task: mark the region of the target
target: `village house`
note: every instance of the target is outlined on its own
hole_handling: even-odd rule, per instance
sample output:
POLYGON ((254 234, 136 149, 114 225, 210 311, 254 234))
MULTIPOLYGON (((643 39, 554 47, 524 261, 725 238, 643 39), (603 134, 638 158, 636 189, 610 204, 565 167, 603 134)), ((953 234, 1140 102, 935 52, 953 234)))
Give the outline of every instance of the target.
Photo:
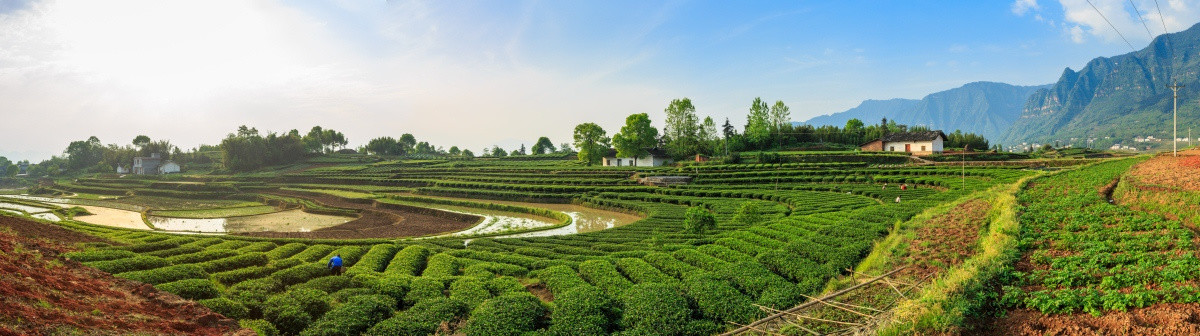
POLYGON ((152 153, 150 157, 135 157, 131 173, 140 175, 153 174, 159 174, 159 167, 162 161, 161 155, 158 153, 152 153))
POLYGON ((619 167, 624 166, 651 167, 667 165, 675 162, 670 158, 665 151, 659 148, 647 149, 648 154, 640 158, 626 157, 616 157, 617 150, 610 150, 603 160, 603 166, 615 166, 619 167))
POLYGON ((887 134, 880 138, 867 143, 860 146, 862 151, 871 151, 906 152, 915 155, 922 155, 939 154, 943 152, 943 145, 946 140, 946 136, 941 130, 935 131, 893 133, 887 134))

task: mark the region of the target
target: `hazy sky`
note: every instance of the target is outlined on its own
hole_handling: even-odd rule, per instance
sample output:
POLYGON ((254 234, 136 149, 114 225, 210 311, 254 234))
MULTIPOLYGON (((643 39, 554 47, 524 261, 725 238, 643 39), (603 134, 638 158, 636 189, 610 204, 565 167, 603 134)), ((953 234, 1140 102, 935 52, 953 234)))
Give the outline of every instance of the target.
MULTIPOLYGON (((594 121, 613 134, 628 114, 647 112, 661 128, 664 108, 673 98, 691 97, 700 115, 741 126, 753 97, 787 102, 796 121, 851 108, 864 99, 915 98, 977 80, 1029 85, 1053 83, 1066 67, 1081 68, 1089 59, 1132 51, 1085 0, 949 1, 613 1, 257 1, 247 0, 163 1, 24 1, 0 0, 0 156, 38 161, 63 152, 69 142, 96 135, 105 143, 127 144, 139 133, 187 148, 215 143, 242 124, 278 133, 320 125, 344 132, 355 148, 371 138, 406 133, 447 148, 454 144, 477 152, 496 143, 510 150, 546 135, 556 143, 568 142, 574 124, 594 121)), ((1133 0, 1145 26, 1127 0, 1091 0, 1139 50, 1164 28, 1154 1, 1133 0)), ((1200 0, 1158 0, 1168 31, 1184 30, 1200 20, 1200 0)))

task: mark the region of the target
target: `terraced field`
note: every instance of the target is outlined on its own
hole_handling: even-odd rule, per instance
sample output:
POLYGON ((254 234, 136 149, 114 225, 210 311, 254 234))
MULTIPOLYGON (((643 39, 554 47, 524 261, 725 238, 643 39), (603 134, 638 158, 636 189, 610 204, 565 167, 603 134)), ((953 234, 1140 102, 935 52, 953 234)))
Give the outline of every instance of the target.
MULTIPOLYGON (((418 201, 424 196, 573 204, 636 214, 644 219, 607 230, 559 236, 518 238, 326 239, 180 235, 95 226, 66 219, 61 225, 124 244, 66 254, 70 258, 123 278, 140 281, 199 302, 252 328, 302 335, 366 334, 381 335, 425 335, 439 330, 474 335, 516 335, 535 330, 545 334, 708 335, 766 315, 754 305, 783 308, 795 305, 859 262, 889 229, 925 209, 995 185, 1011 183, 1030 173, 1016 168, 966 168, 942 167, 875 168, 864 163, 823 163, 775 165, 717 165, 694 169, 661 168, 633 170, 538 162, 494 164, 430 161, 326 166, 299 172, 196 178, 188 183, 96 178, 58 184, 63 191, 198 199, 213 198, 287 203, 316 211, 347 211, 338 204, 313 201, 320 192, 341 202, 376 205, 418 201), (695 206, 715 216, 716 227, 701 234, 685 230, 685 212, 695 206), (674 188, 637 185, 635 176, 690 175, 695 183, 674 188), (324 261, 340 254, 349 267, 345 276, 330 276, 324 261), (748 203, 758 211, 738 214, 748 203)), ((507 208, 493 204, 496 209, 553 217, 553 210, 507 208)), ((484 200, 470 206, 489 206, 484 200)))

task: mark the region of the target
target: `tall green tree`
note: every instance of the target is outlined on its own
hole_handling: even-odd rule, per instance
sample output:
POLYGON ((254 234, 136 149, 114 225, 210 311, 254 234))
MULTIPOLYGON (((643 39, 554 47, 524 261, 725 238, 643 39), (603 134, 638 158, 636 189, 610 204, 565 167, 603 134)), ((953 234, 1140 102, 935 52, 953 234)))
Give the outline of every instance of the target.
POLYGON ((714 121, 711 117, 706 117, 701 124, 699 132, 700 144, 699 152, 706 155, 712 155, 716 153, 721 144, 721 136, 714 121))
POLYGON ((137 147, 141 147, 146 145, 146 144, 150 143, 151 139, 148 136, 144 135, 138 135, 133 139, 132 144, 137 147))
POLYGON ((647 149, 656 146, 658 135, 658 130, 651 125, 651 121, 646 113, 629 115, 626 119, 626 123, 617 134, 613 135, 612 140, 613 146, 617 151, 617 157, 633 157, 635 167, 639 158, 648 155, 647 149))
POLYGON ((782 137, 785 130, 789 129, 791 120, 790 117, 790 108, 782 101, 778 99, 770 109, 770 120, 772 127, 772 132, 778 137, 782 137))
POLYGON ((763 148, 770 139, 772 129, 770 113, 770 107, 761 98, 757 97, 753 101, 747 116, 747 124, 745 128, 744 135, 751 145, 757 148, 763 148))
POLYGON ((600 162, 607 153, 610 140, 603 129, 595 123, 584 123, 576 126, 574 130, 574 144, 578 151, 578 160, 589 166, 600 162))
POLYGON ((533 154, 537 155, 549 153, 556 151, 554 144, 548 138, 543 136, 538 139, 531 149, 533 154))
POLYGON ((99 163, 103 158, 103 152, 105 148, 97 137, 91 135, 87 140, 71 142, 65 152, 67 159, 67 169, 72 170, 77 170, 89 168, 99 163))
POLYGON ((666 141, 666 149, 669 154, 677 159, 695 154, 699 146, 699 120, 696 115, 694 106, 689 98, 674 99, 664 110, 667 116, 663 134, 666 141))
POLYGON ((380 138, 375 138, 369 141, 365 148, 370 153, 377 155, 402 155, 403 151, 399 143, 393 137, 378 137, 380 138))
POLYGON ((398 140, 398 142, 402 148, 405 153, 410 153, 414 152, 417 142, 415 138, 412 134, 406 133, 402 134, 398 140))

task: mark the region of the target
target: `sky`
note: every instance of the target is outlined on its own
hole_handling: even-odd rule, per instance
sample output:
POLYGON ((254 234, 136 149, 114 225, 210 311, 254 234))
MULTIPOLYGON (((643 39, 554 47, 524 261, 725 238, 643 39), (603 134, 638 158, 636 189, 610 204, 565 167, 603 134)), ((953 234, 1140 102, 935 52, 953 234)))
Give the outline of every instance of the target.
POLYGON ((62 153, 70 142, 96 136, 105 144, 129 144, 139 133, 186 149, 217 142, 241 125, 277 132, 321 126, 344 132, 354 148, 376 137, 409 134, 438 146, 481 150, 496 144, 510 150, 546 135, 556 144, 569 142, 574 125, 591 121, 616 134, 628 114, 647 113, 659 128, 671 99, 690 97, 700 116, 741 126, 753 98, 786 102, 795 121, 850 109, 866 99, 916 98, 979 80, 1036 86, 1055 82, 1067 66, 1078 70, 1092 58, 1126 53, 1144 47, 1154 35, 1183 30, 1200 21, 1200 0, 1087 0, 923 1, 919 0, 757 1, 442 1, 111 0, 0 0, 0 157, 37 162, 62 153))

